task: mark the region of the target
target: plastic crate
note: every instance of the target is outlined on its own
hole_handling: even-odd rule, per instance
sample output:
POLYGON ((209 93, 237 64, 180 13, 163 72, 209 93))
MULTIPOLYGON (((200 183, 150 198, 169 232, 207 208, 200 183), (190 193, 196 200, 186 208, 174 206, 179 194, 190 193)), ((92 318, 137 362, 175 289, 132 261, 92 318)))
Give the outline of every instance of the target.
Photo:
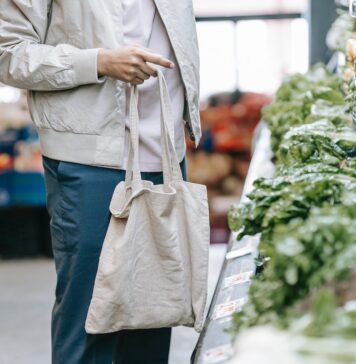
POLYGON ((45 206, 46 202, 46 196, 45 183, 43 174, 39 173, 31 172, 14 172, 13 181, 13 186, 11 199, 12 204, 21 205, 41 206, 45 206))

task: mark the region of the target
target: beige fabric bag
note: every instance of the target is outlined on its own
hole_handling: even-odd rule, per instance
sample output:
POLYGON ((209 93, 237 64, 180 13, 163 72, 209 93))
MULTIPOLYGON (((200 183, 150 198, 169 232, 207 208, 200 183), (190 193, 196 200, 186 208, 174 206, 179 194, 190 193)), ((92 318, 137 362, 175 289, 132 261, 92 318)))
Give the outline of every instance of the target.
POLYGON ((138 87, 132 87, 130 105, 130 129, 131 141, 126 181, 118 184, 114 192, 110 206, 112 216, 102 250, 92 298, 86 322, 86 332, 95 334, 113 332, 124 329, 139 329, 169 327, 180 325, 193 326, 198 333, 202 329, 206 300, 210 231, 206 186, 184 182, 174 147, 173 125, 168 91, 162 72, 158 72, 161 107, 161 136, 164 185, 154 185, 149 181, 142 180, 139 168, 138 149, 139 145, 138 130, 138 87))

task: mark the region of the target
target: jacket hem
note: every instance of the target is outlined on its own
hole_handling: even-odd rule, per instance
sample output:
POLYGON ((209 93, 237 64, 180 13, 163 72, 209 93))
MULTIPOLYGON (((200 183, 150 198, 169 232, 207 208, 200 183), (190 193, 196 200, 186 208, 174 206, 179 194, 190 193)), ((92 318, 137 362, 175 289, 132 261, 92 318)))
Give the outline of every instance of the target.
POLYGON ((69 162, 117 169, 120 169, 123 161, 123 150, 122 146, 124 142, 123 138, 117 135, 102 135, 80 134, 69 132, 61 132, 50 129, 37 129, 39 136, 42 155, 52 159, 69 162))

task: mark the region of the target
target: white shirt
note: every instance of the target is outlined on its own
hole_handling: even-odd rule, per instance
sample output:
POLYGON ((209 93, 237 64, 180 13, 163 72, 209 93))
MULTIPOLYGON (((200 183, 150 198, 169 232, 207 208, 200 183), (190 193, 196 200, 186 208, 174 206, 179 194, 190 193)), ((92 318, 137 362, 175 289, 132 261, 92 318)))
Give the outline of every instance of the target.
MULTIPOLYGON (((153 0, 123 0, 123 20, 124 40, 126 45, 130 45, 139 44, 172 61, 177 65, 176 59, 165 27, 158 12, 153 0)), ((162 171, 160 139, 160 107, 157 78, 152 77, 139 86, 139 103, 138 108, 140 120, 139 128, 140 144, 140 149, 139 154, 141 171, 148 172, 162 171)), ((175 142, 176 150, 179 161, 183 160, 186 150, 183 119, 184 105, 184 87, 178 67, 177 66, 173 69, 161 69, 165 75, 171 99, 172 105, 175 128, 175 142)), ((129 129, 128 107, 130 94, 129 91, 129 85, 126 85, 126 92, 127 99, 126 108, 126 122, 125 155, 123 169, 126 169, 128 153, 129 129)))

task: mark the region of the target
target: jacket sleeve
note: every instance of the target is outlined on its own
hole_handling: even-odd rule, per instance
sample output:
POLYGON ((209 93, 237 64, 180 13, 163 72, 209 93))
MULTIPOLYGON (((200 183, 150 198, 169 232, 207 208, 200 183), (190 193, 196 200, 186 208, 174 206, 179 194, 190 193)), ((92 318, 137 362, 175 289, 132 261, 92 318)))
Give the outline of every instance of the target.
POLYGON ((1 0, 0 13, 0 82, 19 88, 41 91, 51 91, 68 89, 87 84, 100 83, 104 79, 99 79, 97 73, 97 59, 98 49, 80 49, 67 44, 60 44, 53 46, 43 44, 47 26, 47 13, 50 0, 1 0))

